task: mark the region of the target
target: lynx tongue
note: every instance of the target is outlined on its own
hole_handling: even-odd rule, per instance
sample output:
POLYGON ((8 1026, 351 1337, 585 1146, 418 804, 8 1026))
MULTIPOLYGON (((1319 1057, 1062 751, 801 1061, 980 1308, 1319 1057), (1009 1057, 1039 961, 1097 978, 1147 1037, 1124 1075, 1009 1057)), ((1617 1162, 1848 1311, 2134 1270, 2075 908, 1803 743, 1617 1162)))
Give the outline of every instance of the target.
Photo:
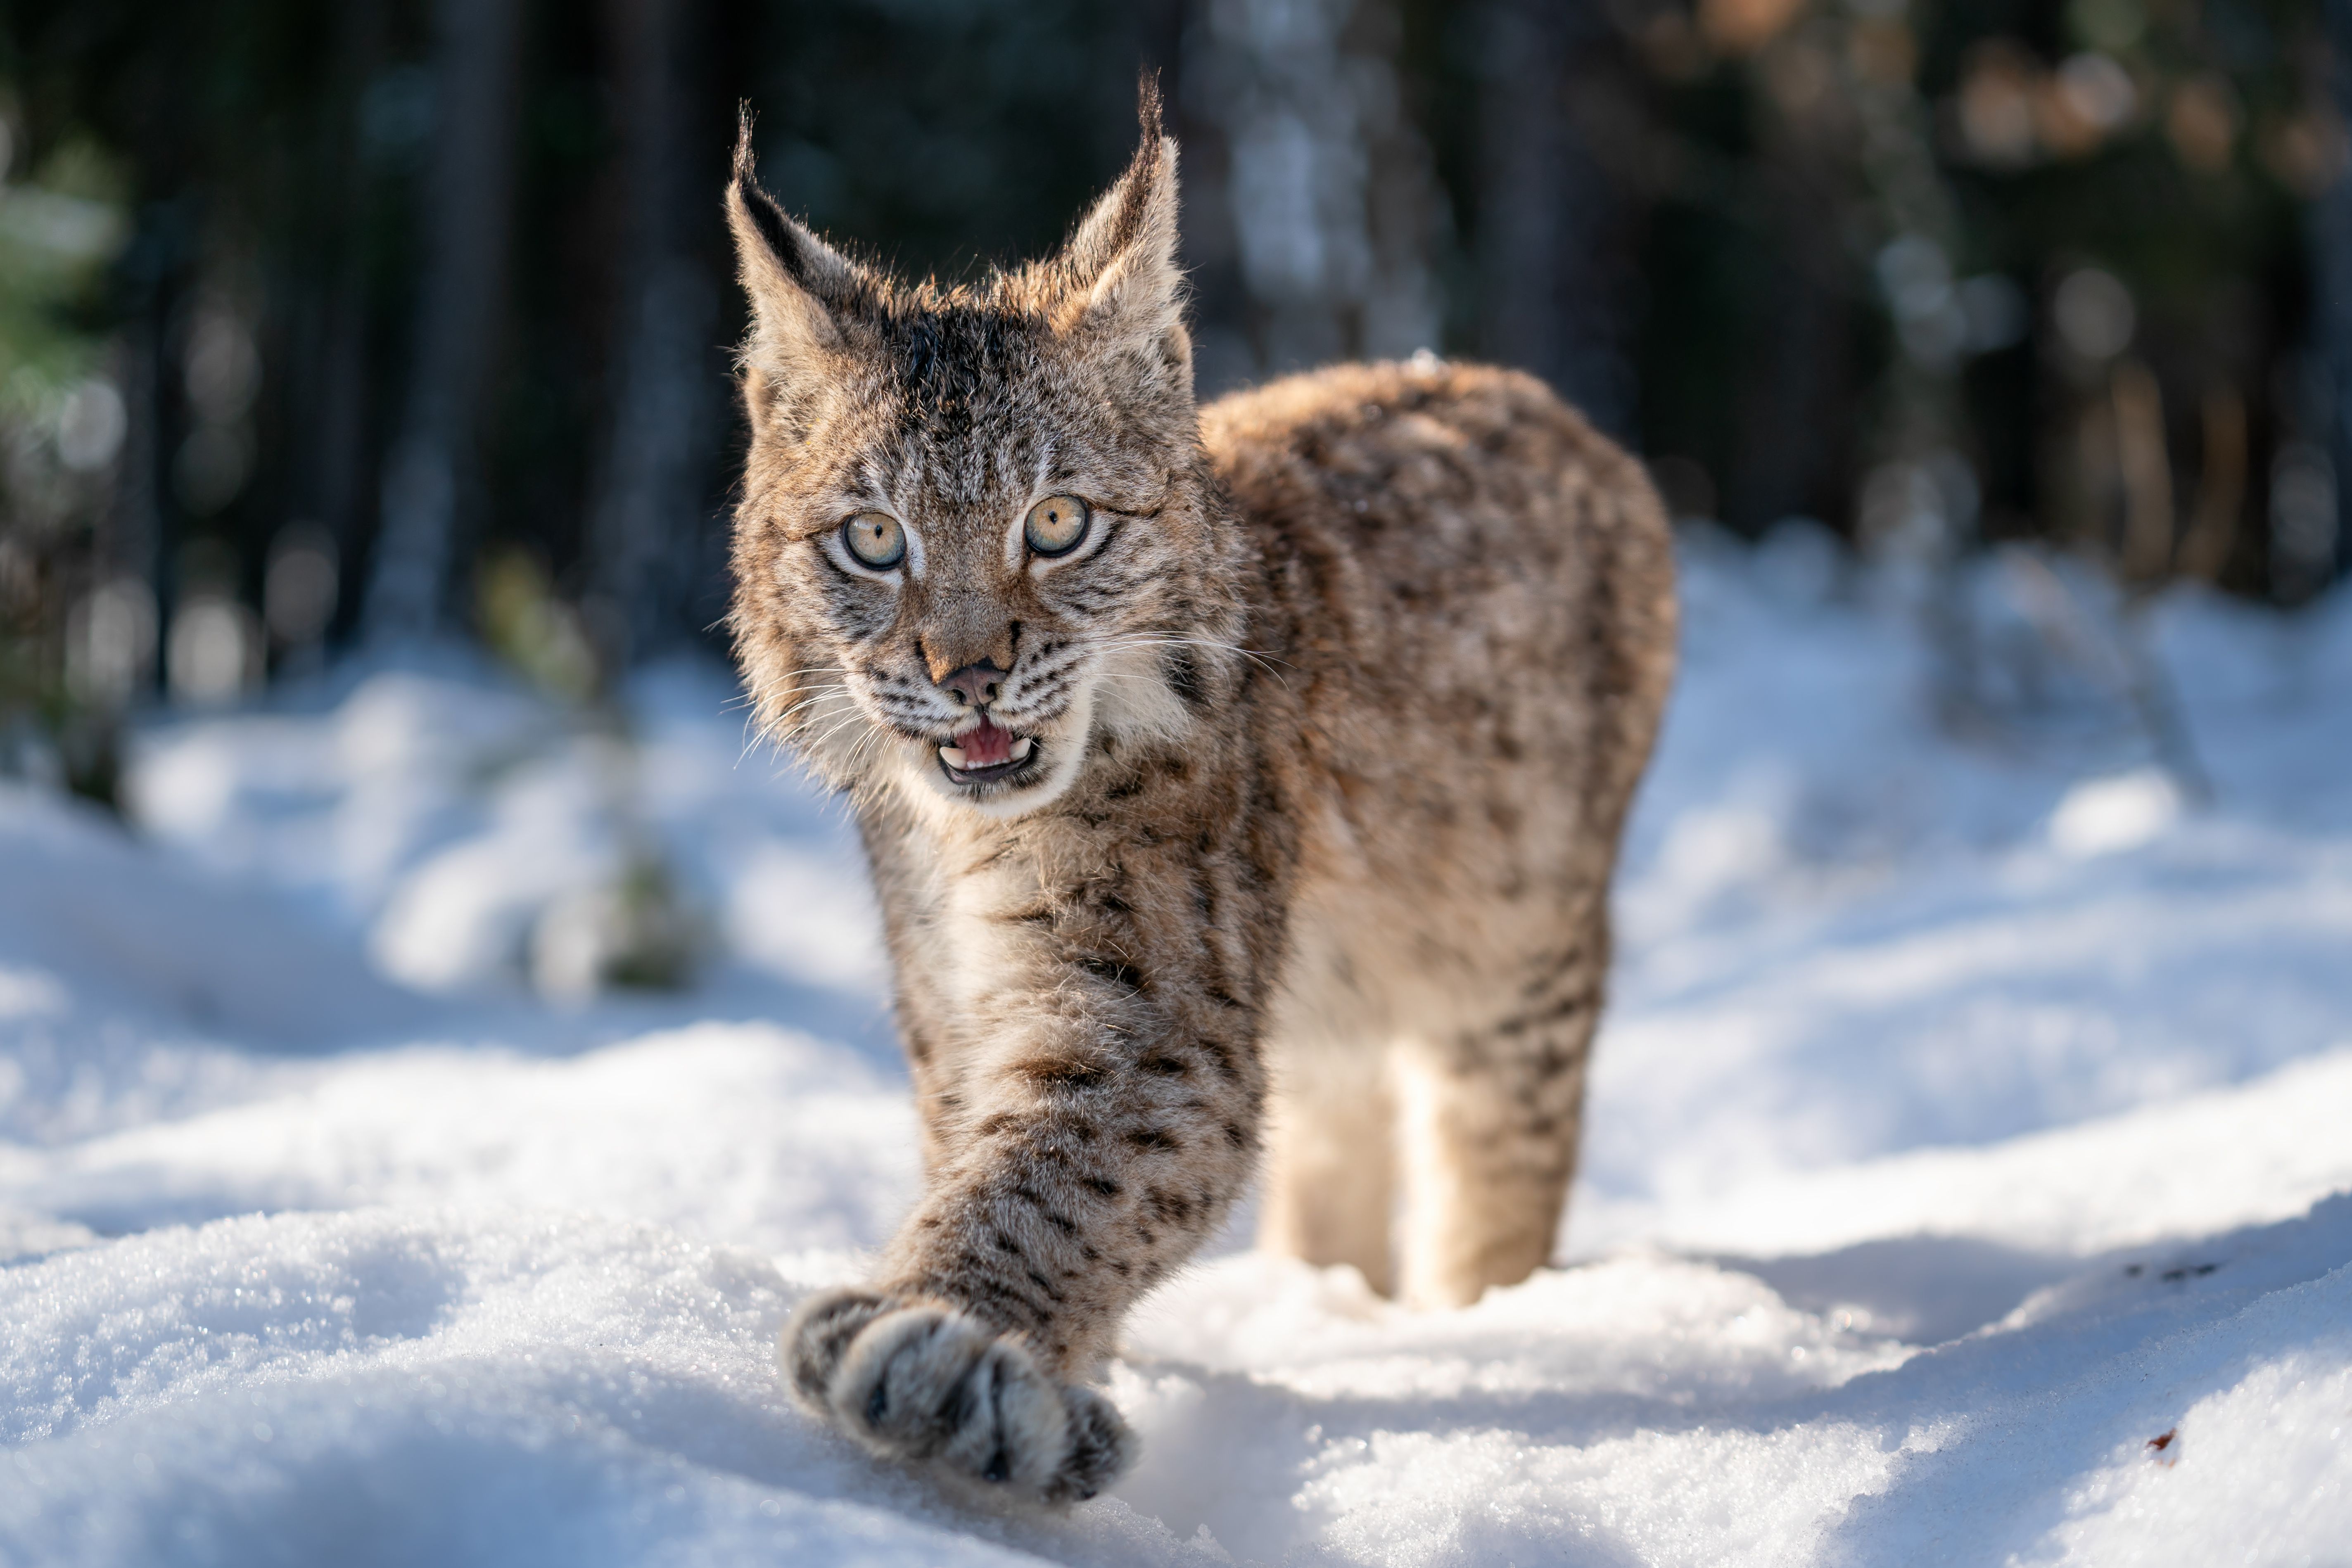
POLYGON ((942 753, 950 765, 961 770, 972 770, 999 765, 1012 759, 1016 740, 1012 732, 997 725, 983 716, 978 726, 959 735, 955 746, 941 748, 942 753), (950 753, 961 752, 961 758, 950 753))

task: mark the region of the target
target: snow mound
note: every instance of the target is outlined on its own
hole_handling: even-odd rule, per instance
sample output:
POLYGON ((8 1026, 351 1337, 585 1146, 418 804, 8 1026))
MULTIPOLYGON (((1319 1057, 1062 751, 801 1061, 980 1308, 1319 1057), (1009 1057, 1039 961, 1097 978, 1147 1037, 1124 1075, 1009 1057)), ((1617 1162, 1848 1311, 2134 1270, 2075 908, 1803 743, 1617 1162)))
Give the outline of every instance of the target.
POLYGON ((793 1292, 758 1256, 690 1246, 653 1227, 583 1216, 481 1210, 253 1217, 152 1234, 0 1274, 0 1307, 16 1331, 0 1372, 14 1455, 9 1486, 0 1489, 0 1529, 13 1560, 93 1563, 626 1563, 730 1559, 965 1564, 1021 1560, 889 1508, 837 1495, 877 1487, 774 1400, 769 1342, 793 1292))
POLYGON ((2352 1517, 2352 595, 2287 618, 2181 594, 2130 622, 2095 584, 2036 558, 1995 559, 1962 584, 1966 661, 1868 576, 1795 534, 1752 554, 1703 533, 1686 541, 1687 662, 1621 877, 1622 961, 1592 1083, 1585 1165, 1557 1266, 1457 1313, 1406 1314, 1360 1279, 1223 1247, 1147 1302, 1107 1375, 1144 1456, 1113 1493, 1063 1518, 978 1514, 865 1458, 782 1398, 773 1336, 802 1293, 856 1277, 917 1189, 914 1117, 876 1015, 879 945, 840 813, 745 750, 730 689, 708 670, 657 672, 613 716, 566 715, 469 666, 355 672, 270 710, 163 725, 141 739, 131 780, 143 839, 52 798, 0 792, 0 1562, 167 1563, 1744 1564, 2344 1561, 2352 1517), (694 990, 547 1006, 529 988, 541 926, 650 857, 711 944, 694 990), (2161 756, 2124 686, 2153 658, 2189 737, 2161 756))
POLYGON ((564 715, 460 661, 452 669, 363 672, 325 713, 288 710, 168 725, 142 738, 128 784, 131 814, 154 836, 205 868, 278 888, 362 938, 384 973, 425 990, 484 995, 527 979, 534 938, 552 910, 604 887, 646 859, 677 880, 689 907, 717 929, 735 963, 802 987, 867 999, 884 978, 876 918, 839 809, 804 787, 749 739, 733 687, 703 667, 665 667, 640 679, 619 714, 564 715))
POLYGON ((556 1061, 491 1047, 415 1047, 349 1057, 328 1070, 290 1071, 248 1080, 239 1102, 86 1140, 27 1165, 12 1186, 19 1204, 106 1233, 261 1211, 350 1209, 375 1204, 508 1205, 553 1203, 635 1217, 771 1248, 852 1247, 881 1235, 914 1194, 913 1120, 901 1088, 848 1052, 771 1026, 709 1024, 656 1033, 556 1061))

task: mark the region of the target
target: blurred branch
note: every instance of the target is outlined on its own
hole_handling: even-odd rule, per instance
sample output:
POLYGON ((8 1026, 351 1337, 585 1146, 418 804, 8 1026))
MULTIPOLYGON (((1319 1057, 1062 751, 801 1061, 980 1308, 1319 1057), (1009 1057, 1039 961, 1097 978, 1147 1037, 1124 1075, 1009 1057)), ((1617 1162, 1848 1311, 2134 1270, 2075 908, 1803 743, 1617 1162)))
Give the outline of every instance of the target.
POLYGON ((2155 645, 2151 594, 2127 591, 2112 635, 2101 635, 2101 619, 2074 586, 2037 553, 2019 550, 2005 559, 2018 603, 2050 647, 2095 677, 2104 670, 2130 707, 2158 761, 2189 802, 2200 806, 2213 802, 2214 791, 2174 685, 2155 645))
POLYGON ((2210 582, 2219 578, 2235 546, 2247 489, 2248 425, 2245 399, 2235 385, 2225 382, 2207 389, 2202 406, 2203 468, 2195 510, 2177 552, 2175 568, 2182 576, 2210 582))
POLYGON ((2165 439, 2165 419, 2160 388, 2153 372, 2139 359, 2127 357, 2117 363, 2111 374, 2110 391, 2117 462, 2125 502, 2124 531, 2117 565, 2125 584, 2138 586, 2160 581, 2169 569, 2173 554, 2175 521, 2171 465, 2165 439))

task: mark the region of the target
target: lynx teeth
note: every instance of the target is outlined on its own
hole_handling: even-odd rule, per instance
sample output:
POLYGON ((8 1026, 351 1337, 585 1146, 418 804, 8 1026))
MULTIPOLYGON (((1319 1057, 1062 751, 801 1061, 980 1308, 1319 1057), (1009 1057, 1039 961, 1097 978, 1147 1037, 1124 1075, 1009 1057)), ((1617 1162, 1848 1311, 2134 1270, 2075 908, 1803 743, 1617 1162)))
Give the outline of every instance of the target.
MULTIPOLYGON (((965 752, 961 748, 950 745, 942 745, 938 748, 940 757, 950 767, 961 771, 969 767, 965 752)), ((1024 737, 1015 741, 1010 749, 1008 763, 1016 763, 1025 760, 1034 749, 1033 738, 1024 737)))

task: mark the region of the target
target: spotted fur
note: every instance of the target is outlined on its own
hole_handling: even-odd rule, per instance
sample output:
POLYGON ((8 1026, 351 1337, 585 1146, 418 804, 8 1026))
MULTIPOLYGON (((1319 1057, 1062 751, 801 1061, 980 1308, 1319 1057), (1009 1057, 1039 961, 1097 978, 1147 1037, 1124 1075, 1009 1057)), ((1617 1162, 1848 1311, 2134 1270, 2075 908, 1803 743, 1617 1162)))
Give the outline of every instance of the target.
POLYGON ((1674 618, 1667 529, 1642 469, 1528 376, 1439 362, 1336 367, 1196 409, 1175 252, 1177 155, 1147 97, 1145 138, 1132 165, 1053 258, 956 288, 899 282, 823 243, 761 192, 743 153, 727 201, 755 315, 741 376, 753 432, 736 531, 734 632, 761 724, 853 800, 883 910, 923 1130, 927 1189, 866 1287, 813 1300, 785 1331, 787 1382, 803 1402, 876 1452, 1048 1504, 1091 1495, 1126 1465, 1130 1443, 1112 1407, 1085 1386, 1130 1307, 1223 1224, 1272 1143, 1264 1239, 1318 1263, 1349 1263, 1416 1305, 1450 1306, 1524 1277, 1548 1257, 1575 1160, 1585 1065, 1609 955, 1605 894, 1627 800, 1647 757, 1671 671, 1674 618), (939 753, 981 721, 946 678, 976 666, 1002 679, 988 719, 1035 748, 1015 777, 960 781, 939 753), (1020 542, 1027 509, 1052 494, 1090 503, 1089 534, 1067 557, 1037 560, 1020 542), (905 562, 877 573, 846 553, 839 525, 866 509, 904 524, 905 562), (1392 1155, 1402 1158, 1401 1267, 1391 1268, 1392 1155))

